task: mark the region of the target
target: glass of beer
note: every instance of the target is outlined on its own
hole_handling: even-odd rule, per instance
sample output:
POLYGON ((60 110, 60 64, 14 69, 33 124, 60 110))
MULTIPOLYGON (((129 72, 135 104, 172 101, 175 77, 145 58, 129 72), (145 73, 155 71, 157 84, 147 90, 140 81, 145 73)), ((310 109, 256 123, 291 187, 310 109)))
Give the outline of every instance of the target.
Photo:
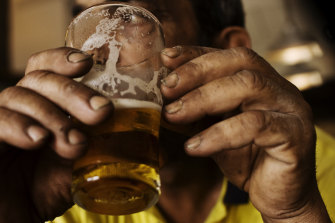
POLYGON ((101 214, 116 215, 126 215, 144 210, 157 203, 160 193, 160 185, 158 155, 158 141, 161 110, 163 102, 159 86, 160 80, 166 75, 167 71, 162 65, 160 58, 160 52, 164 47, 164 37, 160 23, 155 16, 143 8, 121 3, 110 3, 93 6, 84 11, 75 18, 68 27, 66 38, 66 46, 79 49, 92 55, 94 62, 92 69, 85 75, 76 80, 103 94, 111 100, 115 108, 114 112, 108 120, 101 124, 94 126, 80 125, 86 131, 89 138, 89 146, 87 154, 75 162, 73 173, 72 192, 75 203, 87 210, 101 214))

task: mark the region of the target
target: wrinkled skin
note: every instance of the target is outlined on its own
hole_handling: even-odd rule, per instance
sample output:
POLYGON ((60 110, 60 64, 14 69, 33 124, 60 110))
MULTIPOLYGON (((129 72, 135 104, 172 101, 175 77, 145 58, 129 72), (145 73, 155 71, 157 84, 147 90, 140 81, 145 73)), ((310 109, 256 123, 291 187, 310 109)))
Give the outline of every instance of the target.
POLYGON ((167 105, 165 114, 167 121, 175 123, 191 123, 207 116, 219 116, 234 111, 234 115, 220 121, 188 140, 184 146, 190 156, 209 156, 214 159, 226 177, 237 186, 248 192, 251 200, 254 205, 263 215, 264 220, 271 219, 283 219, 309 212, 316 203, 322 204, 316 184, 314 160, 315 136, 310 109, 296 88, 278 75, 276 71, 252 50, 245 48, 235 48, 227 50, 215 51, 199 48, 183 47, 181 55, 174 59, 163 57, 170 68, 174 69, 173 74, 177 74, 177 78, 173 77, 177 84, 173 87, 162 87, 162 92, 167 98, 176 100, 174 104, 167 105), (305 185, 312 185, 311 189, 305 185))
MULTIPOLYGON (((175 124, 185 125, 205 122, 208 116, 215 117, 217 121, 197 130, 185 144, 185 151, 192 157, 209 157, 214 159, 218 167, 231 182, 249 193, 251 202, 260 211, 265 222, 330 222, 316 185, 315 170, 315 135, 310 108, 296 88, 284 79, 266 62, 253 51, 245 47, 237 47, 224 50, 201 47, 181 46, 165 49, 162 53, 163 63, 172 71, 163 83, 161 89, 169 104, 164 107, 164 119, 171 127, 175 124)), ((0 172, 2 176, 0 195, 0 222, 33 222, 50 219, 60 215, 73 204, 70 193, 71 171, 73 161, 85 153, 86 143, 85 135, 71 122, 70 115, 89 125, 103 121, 108 115, 112 115, 113 105, 97 93, 71 79, 87 73, 94 62, 90 56, 69 48, 57 48, 34 54, 28 62, 25 76, 13 87, 5 89, 0 95, 0 172)), ((172 37, 167 40, 167 46, 171 47, 178 44, 172 37)))
MULTIPOLYGON (((30 222, 26 219, 48 219, 63 212, 72 205, 69 186, 71 181, 72 160, 79 157, 85 151, 86 143, 85 135, 75 128, 68 116, 69 113, 87 124, 93 124, 102 120, 112 109, 112 105, 108 103, 100 109, 95 110, 92 106, 97 106, 106 99, 99 97, 95 97, 99 94, 69 78, 87 72, 92 64, 91 58, 79 63, 69 63, 66 58, 71 49, 60 48, 55 50, 51 50, 32 56, 28 64, 26 75, 16 86, 5 89, 0 95, 0 116, 1 130, 0 137, 2 144, 0 148, 1 172, 5 179, 1 185, 1 200, 0 209, 1 216, 13 215, 19 217, 17 213, 25 220, 13 222, 30 222), (4 200, 11 201, 5 204, 4 200), (60 72, 64 75, 56 75, 60 72), (7 144, 17 147, 9 147, 7 144)), ((10 219, 8 216, 0 219, 10 219)))

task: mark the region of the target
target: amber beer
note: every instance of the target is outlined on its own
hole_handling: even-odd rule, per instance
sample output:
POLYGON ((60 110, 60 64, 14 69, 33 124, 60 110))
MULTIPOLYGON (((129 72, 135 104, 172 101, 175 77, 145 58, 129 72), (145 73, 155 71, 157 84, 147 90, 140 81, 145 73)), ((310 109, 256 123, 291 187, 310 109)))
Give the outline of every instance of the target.
POLYGON ((115 109, 110 118, 102 124, 94 126, 85 126, 80 124, 80 128, 87 131, 89 147, 85 156, 76 161, 74 165, 72 187, 73 201, 81 207, 91 212, 110 215, 125 215, 145 210, 157 202, 160 194, 160 182, 158 170, 158 136, 161 108, 163 101, 159 87, 160 81, 165 76, 167 71, 163 66, 160 59, 160 53, 164 48, 164 35, 159 21, 153 14, 143 8, 121 3, 107 3, 93 6, 80 13, 69 25, 66 36, 66 46, 78 49, 92 55, 94 64, 90 71, 76 80, 89 87, 112 100, 115 109))
POLYGON ((144 210, 157 202, 160 192, 160 181, 158 171, 158 135, 160 120, 161 107, 153 102, 138 101, 134 99, 116 99, 114 102, 116 108, 111 118, 102 124, 92 127, 86 127, 87 133, 89 137, 89 146, 88 153, 76 162, 74 167, 72 191, 76 203, 86 209, 97 213, 115 215, 124 215, 144 210))

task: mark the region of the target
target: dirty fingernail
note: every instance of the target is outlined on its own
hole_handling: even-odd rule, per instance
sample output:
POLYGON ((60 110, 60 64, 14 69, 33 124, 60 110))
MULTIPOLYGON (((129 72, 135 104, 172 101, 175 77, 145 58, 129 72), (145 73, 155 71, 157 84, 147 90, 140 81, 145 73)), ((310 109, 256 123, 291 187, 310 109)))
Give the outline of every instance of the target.
POLYGON ((179 76, 175 73, 173 73, 169 75, 161 81, 163 85, 169 88, 173 88, 176 87, 179 81, 179 76))
POLYGON ((41 141, 41 140, 45 139, 48 135, 48 131, 45 129, 41 127, 36 125, 33 125, 29 127, 28 126, 27 133, 31 139, 35 142, 41 141))
POLYGON ((171 48, 167 48, 162 51, 162 54, 167 56, 171 58, 175 58, 179 56, 181 54, 181 50, 182 51, 180 46, 178 46, 171 48))
POLYGON ((67 60, 72 63, 77 63, 87 60, 92 57, 92 56, 84 52, 78 51, 70 51, 67 56, 67 60))
POLYGON ((185 145, 186 149, 190 150, 194 150, 194 149, 198 148, 201 143, 201 139, 200 136, 195 136, 185 143, 185 145))
POLYGON ((111 103, 112 102, 108 99, 102 96, 93 96, 90 100, 89 102, 91 106, 93 109, 94 110, 98 110, 103 107, 111 103))
POLYGON ((176 113, 181 110, 183 106, 183 102, 180 100, 179 100, 175 102, 166 106, 165 109, 165 110, 168 114, 172 114, 176 113))
POLYGON ((73 145, 83 144, 86 143, 86 139, 85 135, 78 130, 76 129, 71 129, 68 133, 68 142, 73 145))

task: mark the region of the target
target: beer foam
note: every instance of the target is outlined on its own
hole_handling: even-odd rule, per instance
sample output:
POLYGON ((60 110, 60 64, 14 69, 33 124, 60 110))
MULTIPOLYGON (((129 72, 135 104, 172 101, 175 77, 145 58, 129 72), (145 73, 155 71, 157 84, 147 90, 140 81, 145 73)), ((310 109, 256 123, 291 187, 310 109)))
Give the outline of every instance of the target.
POLYGON ((162 108, 163 107, 153 102, 136 100, 137 99, 126 99, 120 98, 118 99, 113 99, 111 100, 113 103, 115 109, 130 108, 148 108, 153 109, 159 111, 161 111, 162 108))
MULTIPOLYGON (((155 96, 150 98, 154 103, 161 105, 163 104, 161 92, 158 86, 159 79, 167 73, 166 68, 162 67, 158 71, 151 68, 143 71, 148 72, 153 72, 149 74, 154 77, 149 82, 137 77, 118 72, 117 67, 117 63, 119 59, 121 49, 123 44, 116 39, 116 31, 124 29, 125 19, 131 19, 131 16, 135 13, 150 17, 142 12, 131 6, 119 6, 113 14, 112 19, 108 9, 99 11, 97 16, 104 17, 99 22, 95 29, 95 33, 91 34, 83 44, 81 50, 84 51, 90 51, 102 48, 108 46, 109 52, 108 58, 105 65, 95 64, 89 72, 83 78, 77 79, 81 82, 108 97, 114 100, 115 97, 123 97, 137 99, 141 99, 138 95, 137 91, 141 91, 155 96), (119 86, 122 83, 127 83, 127 85, 124 84, 121 89, 119 86)), ((75 23, 78 20, 94 16, 92 8, 88 13, 76 18, 75 23)), ((157 47, 164 47, 160 44, 157 44, 157 47)), ((132 71, 134 74, 135 66, 132 71)))

